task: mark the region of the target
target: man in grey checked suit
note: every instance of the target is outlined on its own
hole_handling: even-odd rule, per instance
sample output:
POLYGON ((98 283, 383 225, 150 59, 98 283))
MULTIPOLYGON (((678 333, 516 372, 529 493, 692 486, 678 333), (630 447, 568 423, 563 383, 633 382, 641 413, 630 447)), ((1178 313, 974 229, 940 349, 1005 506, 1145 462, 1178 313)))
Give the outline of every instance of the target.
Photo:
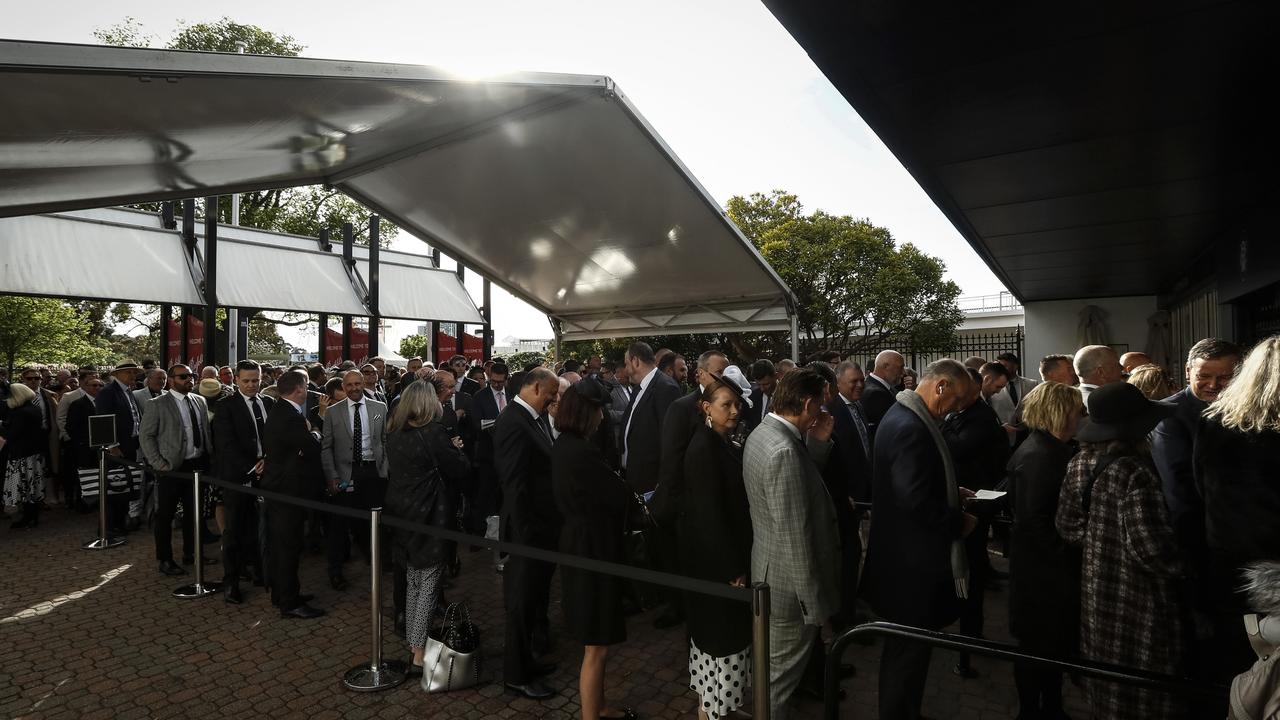
MULTIPOLYGON (((139 441, 147 462, 155 471, 200 472, 207 470, 207 462, 212 446, 206 401, 197 393, 193 393, 194 375, 186 365, 170 367, 171 389, 146 402, 140 425, 139 441)), ((174 477, 156 477, 156 513, 153 526, 158 570, 165 575, 179 575, 187 572, 174 562, 172 548, 172 525, 178 502, 182 501, 184 508, 182 528, 184 562, 192 562, 196 542, 200 541, 197 531, 204 521, 197 518, 191 485, 188 481, 174 477)))
MULTIPOLYGON (((387 406, 366 394, 364 377, 360 371, 353 370, 343 374, 343 388, 346 393, 346 400, 329 407, 326 412, 321 442, 321 459, 330 495, 340 504, 365 509, 381 506, 385 493, 388 474, 384 442, 387 406)), ((330 584, 337 590, 346 585, 341 566, 346 555, 348 534, 355 529, 359 546, 368 557, 368 534, 342 516, 329 515, 326 535, 330 584)))
POLYGON ((839 610, 839 538, 833 504, 823 482, 820 471, 830 451, 833 417, 822 410, 827 394, 827 380, 810 369, 790 372, 780 381, 772 399, 771 410, 747 439, 744 457, 744 477, 754 532, 750 579, 770 584, 772 612, 770 618, 770 704, 774 718, 784 718, 788 701, 798 687, 821 626, 839 610))

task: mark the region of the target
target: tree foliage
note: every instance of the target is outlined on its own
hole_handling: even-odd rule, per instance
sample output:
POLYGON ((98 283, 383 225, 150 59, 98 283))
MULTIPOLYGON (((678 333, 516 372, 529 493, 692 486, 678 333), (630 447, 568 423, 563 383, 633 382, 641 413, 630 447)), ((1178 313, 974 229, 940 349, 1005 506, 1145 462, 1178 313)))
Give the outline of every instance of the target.
POLYGON ((70 303, 55 299, 18 296, 0 296, 0 357, 11 372, 15 366, 27 363, 55 364, 60 363, 100 363, 111 359, 111 353, 103 346, 89 341, 89 321, 84 314, 70 303))
POLYGON ((835 349, 845 352, 864 351, 890 343, 923 351, 951 347, 963 316, 956 302, 960 291, 955 283, 945 279, 945 263, 908 243, 898 245, 889 231, 866 220, 828 214, 820 210, 807 215, 797 196, 778 189, 766 196, 759 193, 731 198, 727 207, 728 214, 793 291, 797 300, 800 331, 808 347, 835 349))
POLYGON ((407 336, 401 339, 398 349, 398 354, 406 359, 416 357, 420 357, 424 359, 429 359, 429 346, 427 336, 414 334, 407 336))

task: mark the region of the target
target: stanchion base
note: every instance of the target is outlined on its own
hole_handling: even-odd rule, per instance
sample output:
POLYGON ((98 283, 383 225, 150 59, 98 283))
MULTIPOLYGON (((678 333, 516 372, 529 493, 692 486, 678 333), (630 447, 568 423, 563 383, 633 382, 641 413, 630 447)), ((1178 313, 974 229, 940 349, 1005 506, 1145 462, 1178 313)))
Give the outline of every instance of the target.
POLYGON ((344 675, 343 682, 347 688, 355 691, 368 692, 387 689, 398 686, 404 682, 407 676, 407 669, 405 663, 397 661, 387 661, 376 667, 367 662, 351 669, 344 675))
POLYGON ((91 550, 100 550, 114 548, 125 544, 128 539, 121 537, 106 537, 102 538, 96 538, 82 544, 82 549, 91 550))
POLYGON ((221 583, 217 582, 204 582, 179 587, 173 591, 172 596, 176 598, 189 599, 203 597, 221 592, 221 583))

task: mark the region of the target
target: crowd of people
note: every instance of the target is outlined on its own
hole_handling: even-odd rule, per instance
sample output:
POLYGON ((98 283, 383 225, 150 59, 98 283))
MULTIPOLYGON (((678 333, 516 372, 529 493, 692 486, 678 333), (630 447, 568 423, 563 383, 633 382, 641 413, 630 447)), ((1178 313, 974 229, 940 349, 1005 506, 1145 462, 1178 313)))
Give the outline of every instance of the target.
MULTIPOLYGON (((1027 650, 1215 681, 1227 681, 1257 661, 1244 617, 1261 609, 1243 593, 1242 580, 1256 563, 1280 560, 1280 491, 1268 466, 1280 448, 1280 336, 1247 351, 1217 338, 1197 342, 1186 359, 1184 389, 1148 357, 1097 345, 1041 359, 1038 380, 1023 376, 1017 355, 937 361, 915 372, 896 351, 885 350, 868 369, 834 351, 802 363, 761 359, 741 367, 713 348, 692 359, 636 341, 616 364, 597 357, 515 369, 498 360, 473 365, 461 355, 438 367, 414 357, 403 370, 380 360, 324 366, 142 367, 123 362, 107 372, 23 367, 14 383, 2 383, 4 504, 17 510, 13 528, 35 528, 48 501, 84 508, 95 502, 97 458, 87 430, 90 415, 114 415, 116 456, 142 461, 145 473, 114 468, 107 499, 112 533, 133 532, 150 518, 159 573, 184 575, 196 543, 221 541, 225 601, 246 603, 245 583, 266 587, 284 619, 322 616, 298 582, 298 565, 307 543, 324 547, 331 586, 345 588, 344 564, 356 553, 369 556, 368 528, 349 518, 237 492, 209 491, 210 518, 197 517, 189 483, 164 474, 208 470, 223 480, 363 510, 380 506, 396 517, 602 561, 631 563, 740 588, 766 581, 771 589, 769 680, 773 716, 785 717, 794 695, 820 694, 825 638, 868 618, 983 636, 986 590, 1008 580, 1010 631, 1027 650), (993 545, 1010 557, 1007 574, 991 566, 993 545), (181 527, 183 564, 174 561, 174 523, 181 527)), ((604 681, 609 648, 627 640, 626 616, 654 607, 656 627, 686 626, 689 640, 688 668, 700 718, 740 717, 751 683, 751 608, 733 600, 641 584, 565 565, 560 569, 564 632, 584 648, 578 686, 583 718, 635 718, 635 711, 607 704, 604 681)), ((502 560, 505 621, 503 679, 508 692, 549 699, 550 595, 556 564, 514 553, 502 560)), ((397 623, 419 668, 446 589, 460 562, 458 546, 434 536, 397 530, 390 539, 397 623)), ((919 718, 932 652, 927 645, 891 637, 883 646, 878 688, 881 718, 919 718)), ((1192 706, 1153 690, 1091 680, 1086 687, 1095 716, 1113 718, 1222 717, 1227 708, 1192 706)), ((1019 663, 1015 676, 1021 718, 1064 718, 1061 672, 1019 663)), ((963 653, 952 668, 962 678, 977 674, 963 653)))

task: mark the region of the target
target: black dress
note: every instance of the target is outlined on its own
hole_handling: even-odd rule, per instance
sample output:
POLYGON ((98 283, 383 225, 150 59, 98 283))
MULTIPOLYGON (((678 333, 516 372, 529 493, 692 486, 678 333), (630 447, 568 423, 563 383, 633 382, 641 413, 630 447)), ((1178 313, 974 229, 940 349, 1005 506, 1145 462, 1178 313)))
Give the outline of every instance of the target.
MULTIPOLYGON (((724 440, 710 428, 701 426, 696 429, 685 453, 683 503, 686 510, 678 524, 679 552, 684 575, 726 584, 749 574, 752 542, 752 525, 744 482, 741 450, 724 440)), ((694 643, 705 653, 720 657, 740 652, 751 644, 751 612, 749 604, 695 593, 686 593, 687 626, 694 643)))
MULTIPOLYGON (((388 515, 419 523, 451 529, 456 529, 456 496, 467 479, 470 467, 465 455, 453 445, 448 429, 438 420, 419 427, 405 427, 386 435, 386 443, 389 479, 384 509, 388 515), (432 472, 438 467, 439 473, 432 472)), ((425 569, 447 560, 447 542, 437 537, 397 528, 394 536, 393 559, 402 566, 425 569)))
MULTIPOLYGON (((566 432, 556 440, 552 453, 552 477, 554 498, 564 521, 560 537, 560 550, 566 553, 609 562, 624 563, 623 538, 626 511, 635 498, 626 484, 609 466, 602 452, 591 440, 566 432)), ((584 645, 610 645, 626 640, 624 617, 621 606, 622 583, 619 578, 567 566, 562 569, 562 598, 565 626, 569 635, 584 645)))

